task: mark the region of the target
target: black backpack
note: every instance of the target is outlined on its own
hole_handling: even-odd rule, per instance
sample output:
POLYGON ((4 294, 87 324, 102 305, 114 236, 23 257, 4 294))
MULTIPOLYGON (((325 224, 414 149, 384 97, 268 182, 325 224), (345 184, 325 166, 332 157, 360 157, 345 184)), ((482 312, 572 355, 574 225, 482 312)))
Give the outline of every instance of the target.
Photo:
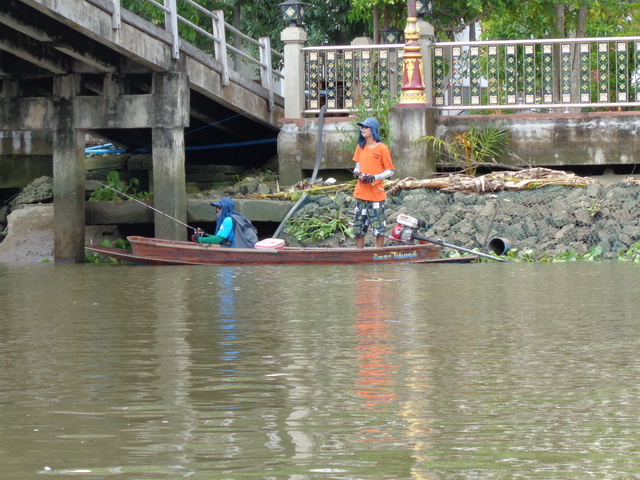
POLYGON ((234 247, 239 248, 253 248, 255 244, 258 240, 257 231, 252 222, 242 215, 238 214, 231 215, 234 225, 234 247))

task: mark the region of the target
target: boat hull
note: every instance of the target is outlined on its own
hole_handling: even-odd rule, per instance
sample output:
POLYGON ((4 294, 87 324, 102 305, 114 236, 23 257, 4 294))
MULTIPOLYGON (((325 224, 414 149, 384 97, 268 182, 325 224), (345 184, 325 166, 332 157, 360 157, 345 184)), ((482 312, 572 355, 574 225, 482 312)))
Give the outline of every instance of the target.
POLYGON ((473 261, 473 257, 458 259, 439 259, 441 247, 434 244, 400 245, 377 248, 322 248, 314 247, 308 248, 286 247, 282 249, 256 249, 228 248, 215 245, 132 236, 128 238, 133 251, 103 247, 85 247, 89 251, 132 263, 149 265, 266 265, 357 264, 435 263, 445 263, 465 261, 473 261))

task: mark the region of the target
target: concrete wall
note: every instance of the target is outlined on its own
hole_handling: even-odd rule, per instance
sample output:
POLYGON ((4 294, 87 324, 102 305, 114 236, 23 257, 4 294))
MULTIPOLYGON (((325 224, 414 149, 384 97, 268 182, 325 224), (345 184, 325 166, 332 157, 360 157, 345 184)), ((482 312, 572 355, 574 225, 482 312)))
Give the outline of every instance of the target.
POLYGON ((23 188, 37 178, 44 176, 52 177, 53 173, 53 168, 51 156, 39 155, 30 155, 28 156, 10 156, 2 157, 0 164, 0 189, 19 188, 23 188))
MULTIPOLYGON (((304 171, 313 171, 316 162, 318 147, 318 118, 311 119, 297 119, 284 122, 278 137, 279 181, 284 185, 292 185, 303 179, 305 175, 304 171)), ((340 117, 324 118, 323 139, 321 149, 321 170, 333 170, 344 171, 344 175, 350 175, 347 169, 354 169, 352 160, 355 144, 346 150, 341 149, 341 140, 346 140, 346 132, 355 132, 348 118, 340 117)))
MULTIPOLYGON (((436 137, 445 139, 454 132, 467 131, 471 125, 484 125, 493 124, 508 128, 510 132, 510 144, 507 153, 498 162, 518 166, 539 166, 568 169, 573 166, 640 165, 640 112, 599 112, 595 113, 487 115, 483 116, 435 116, 433 126, 426 122, 426 129, 433 129, 436 137)), ((277 141, 280 170, 280 180, 283 185, 293 184, 303 179, 306 171, 312 170, 315 164, 318 132, 318 119, 286 120, 277 141)), ((353 130, 350 119, 342 117, 325 119, 320 170, 342 170, 352 167, 352 157, 355 144, 347 151, 340 150, 340 140, 344 138, 344 132, 353 130)), ((417 162, 409 157, 415 154, 416 147, 411 142, 416 139, 402 134, 407 129, 397 128, 391 148, 396 171, 395 179, 410 176, 427 179, 435 171, 433 159, 428 159, 424 152, 424 162, 417 162)))
POLYGON ((511 135, 510 139, 509 154, 500 160, 508 164, 555 167, 583 166, 587 165, 598 166, 614 164, 640 164, 640 137, 639 130, 640 112, 596 112, 555 115, 533 114, 439 117, 434 135, 440 138, 455 131, 466 131, 471 124, 484 125, 492 123, 509 129, 511 135))
MULTIPOLYGON (((86 225, 135 224, 153 224, 154 212, 139 203, 131 201, 114 202, 109 200, 100 202, 88 202, 85 209, 86 214, 85 221, 86 225)), ((281 222, 295 203, 288 201, 257 199, 234 199, 235 209, 254 222, 281 222)), ((204 200, 200 199, 190 199, 187 203, 187 223, 215 223, 215 209, 210 205, 211 199, 204 200)), ((148 203, 153 207, 153 202, 148 203)))
MULTIPOLYGON (((429 109, 398 108, 391 111, 391 139, 390 146, 397 177, 414 176, 424 178, 435 170, 435 162, 427 157, 426 146, 413 146, 413 139, 428 128, 433 129, 433 110, 429 109)), ((278 137, 278 154, 280 183, 284 185, 292 185, 311 175, 318 156, 318 142, 319 120, 316 118, 285 121, 278 137)), ((343 178, 353 179, 350 172, 354 166, 352 159, 357 143, 356 130, 349 117, 330 117, 324 119, 323 136, 320 157, 319 177, 327 178, 328 174, 338 179, 343 178)))

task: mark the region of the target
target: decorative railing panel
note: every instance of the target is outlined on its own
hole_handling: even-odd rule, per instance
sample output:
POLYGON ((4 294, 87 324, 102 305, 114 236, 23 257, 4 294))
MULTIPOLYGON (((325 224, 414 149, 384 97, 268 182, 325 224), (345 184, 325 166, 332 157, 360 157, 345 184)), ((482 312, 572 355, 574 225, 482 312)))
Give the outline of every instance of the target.
POLYGON ((317 114, 323 105, 327 105, 327 111, 335 113, 348 113, 354 110, 358 102, 369 107, 373 97, 381 93, 396 97, 399 93, 399 88, 402 84, 402 61, 405 45, 367 45, 365 46, 313 47, 303 48, 305 63, 305 114, 317 114))
MULTIPOLYGON (((480 113, 487 110, 518 111, 565 111, 570 109, 621 108, 640 107, 640 37, 599 38, 458 42, 441 42, 432 44, 422 52, 432 58, 423 64, 432 68, 424 74, 425 82, 431 81, 431 103, 436 109, 480 113)), ((367 45, 344 47, 308 47, 303 49, 305 57, 305 114, 316 114, 325 103, 329 112, 342 113, 352 112, 358 101, 367 106, 374 91, 387 92, 392 96, 398 95, 402 85, 402 69, 403 45, 367 45), (374 85, 374 89, 366 89, 365 85, 374 85)))
POLYGON ((580 108, 640 107, 640 94, 638 53, 640 49, 640 37, 620 37, 618 38, 529 40, 525 41, 443 42, 432 45, 429 50, 433 60, 433 106, 443 110, 465 110, 471 113, 488 109, 515 110, 544 110, 580 108))

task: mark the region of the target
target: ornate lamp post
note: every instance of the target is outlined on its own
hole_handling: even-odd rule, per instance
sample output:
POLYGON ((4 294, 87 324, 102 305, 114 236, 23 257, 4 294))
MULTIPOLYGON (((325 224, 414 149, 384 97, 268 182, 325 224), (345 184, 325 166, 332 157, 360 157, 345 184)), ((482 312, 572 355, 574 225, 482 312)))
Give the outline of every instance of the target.
POLYGON ((393 26, 387 28, 383 30, 383 36, 385 44, 397 44, 401 42, 401 38, 402 32, 398 27, 393 26))
POLYGON ((281 33, 281 39, 284 44, 284 67, 286 99, 285 104, 285 118, 302 118, 302 112, 305 108, 304 83, 304 59, 302 48, 307 39, 307 35, 303 28, 298 26, 298 22, 303 21, 305 4, 296 0, 288 0, 278 5, 284 20, 289 25, 281 33))
POLYGON ((420 20, 424 20, 425 15, 431 16, 433 13, 433 0, 416 0, 416 11, 417 15, 420 20))
POLYGON ((406 27, 404 31, 406 42, 403 63, 403 79, 402 92, 397 107, 427 107, 427 101, 423 77, 423 63, 420 44, 420 31, 417 24, 417 15, 416 2, 421 1, 422 5, 431 4, 433 0, 408 0, 408 15, 406 27))
POLYGON ((300 1, 294 0, 288 0, 284 2, 277 5, 279 6, 284 20, 290 22, 289 27, 297 27, 298 22, 304 19, 305 8, 306 4, 300 1))

